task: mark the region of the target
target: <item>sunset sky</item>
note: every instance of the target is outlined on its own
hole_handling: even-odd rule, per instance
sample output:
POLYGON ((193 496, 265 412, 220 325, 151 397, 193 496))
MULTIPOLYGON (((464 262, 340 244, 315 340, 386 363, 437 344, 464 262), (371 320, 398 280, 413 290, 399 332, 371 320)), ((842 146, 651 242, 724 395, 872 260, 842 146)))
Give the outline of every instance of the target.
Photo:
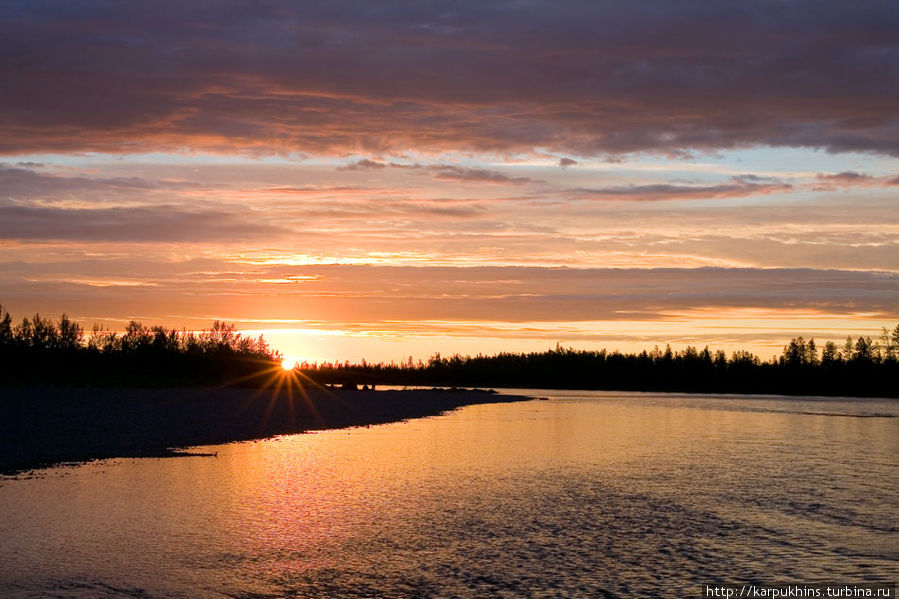
POLYGON ((556 346, 637 350, 659 344, 746 348, 768 357, 793 336, 840 340, 899 323, 899 2, 832 1, 484 2, 287 2, 113 2, 30 0, 0 4, 0 303, 18 319, 36 312, 120 330, 129 319, 199 330, 219 318, 266 337, 281 352, 307 360, 399 360, 441 354, 539 350, 556 346))

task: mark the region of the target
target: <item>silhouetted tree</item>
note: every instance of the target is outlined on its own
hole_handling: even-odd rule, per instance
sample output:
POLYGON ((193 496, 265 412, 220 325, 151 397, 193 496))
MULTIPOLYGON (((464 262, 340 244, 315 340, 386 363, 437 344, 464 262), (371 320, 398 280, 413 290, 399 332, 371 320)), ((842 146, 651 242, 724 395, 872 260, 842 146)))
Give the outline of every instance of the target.
POLYGON ((859 362, 871 362, 874 357, 874 345, 870 337, 864 337, 860 336, 856 341, 852 355, 852 360, 859 362))
POLYGON ((727 365, 727 357, 725 351, 718 349, 715 354, 714 361, 716 368, 721 369, 725 369, 727 365))
POLYGON ((2 304, 0 304, 0 345, 8 347, 13 343, 13 332, 12 319, 9 313, 3 308, 2 304))
POLYGON ((846 342, 844 344, 842 354, 842 360, 847 362, 851 361, 853 355, 854 347, 853 341, 851 336, 847 336, 846 342))
POLYGON ((806 348, 806 354, 804 362, 811 366, 817 366, 819 363, 818 353, 816 344, 813 338, 808 341, 806 348))
MULTIPOLYGON (((749 351, 735 351, 729 361, 724 353, 688 346, 676 353, 668 345, 663 352, 657 345, 653 350, 627 354, 619 352, 576 350, 558 345, 544 352, 521 354, 502 353, 491 356, 464 357, 457 355, 447 358, 435 353, 424 363, 411 368, 407 362, 400 365, 340 363, 338 367, 325 363, 303 371, 316 380, 338 384, 410 384, 417 385, 539 387, 581 389, 616 389, 709 392, 870 395, 898 395, 894 377, 899 374, 899 363, 886 368, 886 362, 881 360, 843 362, 837 344, 827 341, 819 358, 815 341, 797 337, 784 347, 784 354, 765 363, 749 351)), ((856 343, 852 343, 847 360, 857 353, 856 343)), ((870 345, 869 338, 862 338, 862 346, 870 345)))
POLYGON ((85 336, 82 326, 64 314, 57 323, 36 314, 14 327, 8 313, 0 307, 0 383, 21 381, 60 382, 76 382, 88 384, 220 384, 231 379, 252 380, 256 373, 271 367, 278 358, 262 337, 246 337, 238 333, 235 326, 218 321, 198 337, 192 333, 156 326, 149 328, 136 321, 129 322, 122 334, 108 331, 95 324, 90 334, 85 336))
POLYGON ((792 339, 788 345, 784 347, 781 363, 791 367, 798 367, 806 364, 808 357, 808 349, 805 341, 802 336, 792 339))
MULTIPOLYGON (((899 374, 899 324, 892 330, 883 329, 880 347, 868 337, 848 338, 841 354, 836 343, 827 340, 819 359, 815 341, 797 337, 784 347, 782 355, 765 362, 750 352, 738 349, 729 360, 724 352, 689 346, 675 353, 670 346, 629 354, 599 350, 577 350, 560 345, 543 352, 470 356, 433 354, 426 363, 407 360, 399 364, 335 362, 303 363, 302 370, 321 383, 536 387, 714 392, 874 395, 899 395, 895 382, 899 374)), ((120 335, 95 324, 89 336, 64 313, 57 323, 36 314, 13 327, 11 316, 0 307, 0 382, 43 381, 78 382, 85 384, 220 384, 229 380, 255 380, 279 358, 263 339, 243 336, 234 325, 219 321, 198 334, 155 326, 149 328, 133 320, 120 335)))
POLYGON ((39 314, 35 314, 31 320, 24 318, 19 326, 14 329, 14 337, 21 347, 31 349, 42 350, 55 348, 58 342, 58 331, 55 324, 51 320, 42 318, 39 314))
POLYGON ((82 347, 83 331, 82 327, 70 319, 64 312, 59 322, 58 332, 58 345, 59 349, 67 351, 72 351, 82 347))
POLYGON ((830 366, 840 361, 840 356, 836 343, 827 340, 822 351, 821 362, 822 366, 830 366))
POLYGON ((882 328, 882 332, 880 338, 880 343, 882 350, 882 357, 884 361, 894 361, 897 357, 897 349, 898 351, 897 342, 899 342, 899 325, 897 325, 896 334, 896 339, 894 340, 893 332, 885 327, 882 328))
POLYGON ((758 366, 760 363, 759 358, 752 353, 746 350, 737 350, 733 352, 731 360, 731 365, 750 366, 758 366))

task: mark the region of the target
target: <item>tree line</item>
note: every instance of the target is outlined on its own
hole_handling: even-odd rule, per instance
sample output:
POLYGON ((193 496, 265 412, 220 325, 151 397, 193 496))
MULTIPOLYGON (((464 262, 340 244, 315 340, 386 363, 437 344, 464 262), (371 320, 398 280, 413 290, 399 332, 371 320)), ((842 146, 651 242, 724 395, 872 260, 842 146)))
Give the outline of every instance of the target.
POLYGON ((878 342, 866 336, 849 337, 841 347, 829 340, 819 349, 814 339, 794 338, 783 348, 782 354, 766 361, 746 350, 735 351, 729 356, 724 352, 690 346, 677 352, 669 346, 636 353, 601 350, 576 350, 560 346, 543 352, 447 357, 435 354, 427 361, 383 364, 349 363, 300 364, 303 373, 322 383, 459 386, 693 392, 899 397, 899 328, 898 324, 894 330, 883 329, 878 342))
POLYGON ((159 326, 148 327, 132 320, 122 333, 107 330, 96 324, 89 333, 65 314, 57 321, 36 314, 15 324, 9 313, 0 305, 0 384, 29 383, 149 386, 220 384, 239 381, 252 381, 274 365, 279 358, 262 337, 251 337, 240 334, 233 324, 217 321, 210 328, 198 333, 159 326))
MULTIPOLYGON (((727 355, 724 351, 690 346, 676 352, 670 346, 634 353, 602 350, 577 350, 560 346, 541 352, 467 356, 434 354, 426 361, 395 363, 302 363, 298 369, 319 384, 459 386, 617 390, 899 397, 899 324, 893 330, 884 329, 877 340, 867 336, 849 337, 841 346, 829 340, 819 348, 814 339, 793 338, 779 355, 765 361, 749 351, 739 350, 727 355)), ((215 321, 212 327, 198 333, 130 322, 123 332, 110 331, 95 325, 89 333, 64 313, 57 322, 36 314, 15 324, 9 313, 0 306, 0 384, 34 383, 149 386, 243 384, 252 385, 264 384, 281 358, 261 336, 251 337, 239 333, 233 324, 215 321)))

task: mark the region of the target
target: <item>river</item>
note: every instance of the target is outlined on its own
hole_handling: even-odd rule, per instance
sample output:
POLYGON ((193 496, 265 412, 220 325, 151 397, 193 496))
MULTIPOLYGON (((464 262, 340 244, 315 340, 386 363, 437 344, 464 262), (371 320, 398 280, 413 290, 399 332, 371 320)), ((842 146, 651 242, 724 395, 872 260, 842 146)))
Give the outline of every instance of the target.
POLYGON ((393 424, 313 433, 196 449, 216 456, 109 460, 76 466, 63 466, 0 481, 0 596, 12 598, 267 598, 698 597, 701 585, 718 582, 858 582, 899 581, 899 400, 760 397, 527 390, 549 400, 469 406, 441 416, 393 424))

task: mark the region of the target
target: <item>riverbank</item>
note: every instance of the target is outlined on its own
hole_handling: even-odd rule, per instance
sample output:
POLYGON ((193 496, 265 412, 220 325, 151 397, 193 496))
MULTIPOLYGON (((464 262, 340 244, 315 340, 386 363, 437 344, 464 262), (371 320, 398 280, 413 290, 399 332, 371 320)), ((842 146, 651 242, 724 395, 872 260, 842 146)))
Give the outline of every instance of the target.
POLYGON ((501 395, 479 390, 417 390, 371 391, 308 389, 301 393, 295 388, 288 390, 229 388, 173 388, 151 389, 61 387, 0 387, 0 473, 10 473, 65 463, 117 457, 144 457, 177 455, 172 449, 248 440, 307 431, 386 423, 439 414, 465 405, 527 400, 522 396, 501 395))

